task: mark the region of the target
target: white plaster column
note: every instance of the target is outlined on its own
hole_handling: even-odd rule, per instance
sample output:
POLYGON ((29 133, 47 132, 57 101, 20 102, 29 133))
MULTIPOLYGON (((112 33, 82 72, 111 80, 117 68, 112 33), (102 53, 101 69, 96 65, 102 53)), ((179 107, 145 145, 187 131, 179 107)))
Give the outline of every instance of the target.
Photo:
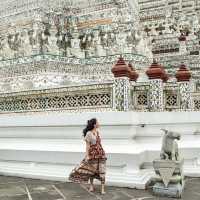
POLYGON ((180 109, 183 110, 191 110, 193 109, 192 96, 191 94, 192 90, 192 84, 190 80, 191 76, 191 73, 183 63, 180 67, 176 74, 176 77, 178 82, 180 94, 180 109))
POLYGON ((133 67, 131 63, 128 64, 128 65, 131 71, 130 77, 129 81, 130 79, 130 105, 129 109, 132 110, 134 110, 136 104, 134 96, 134 87, 139 76, 139 75, 136 71, 134 67, 133 67))
POLYGON ((112 69, 112 73, 113 73, 115 78, 114 82, 113 93, 113 108, 118 111, 128 111, 130 107, 130 91, 131 87, 129 79, 131 72, 130 68, 127 66, 123 58, 121 56, 115 65, 112 69))
POLYGON ((150 79, 149 82, 150 80, 150 84, 149 99, 150 99, 149 106, 151 111, 162 111, 164 110, 163 99, 163 80, 161 79, 150 79))
POLYGON ((164 66, 159 65, 156 61, 154 61, 147 71, 146 72, 146 73, 149 78, 150 85, 149 96, 149 110, 152 111, 162 111, 164 110, 163 87, 163 81, 167 81, 168 77, 163 67, 164 66))

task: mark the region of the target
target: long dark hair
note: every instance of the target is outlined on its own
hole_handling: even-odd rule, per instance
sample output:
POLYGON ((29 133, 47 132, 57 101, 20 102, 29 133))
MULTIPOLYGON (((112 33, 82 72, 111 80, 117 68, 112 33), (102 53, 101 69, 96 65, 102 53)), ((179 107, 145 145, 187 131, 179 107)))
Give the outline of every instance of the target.
POLYGON ((89 120, 88 119, 86 128, 83 129, 83 136, 85 137, 88 131, 89 131, 93 130, 97 122, 97 119, 95 118, 93 118, 89 120))

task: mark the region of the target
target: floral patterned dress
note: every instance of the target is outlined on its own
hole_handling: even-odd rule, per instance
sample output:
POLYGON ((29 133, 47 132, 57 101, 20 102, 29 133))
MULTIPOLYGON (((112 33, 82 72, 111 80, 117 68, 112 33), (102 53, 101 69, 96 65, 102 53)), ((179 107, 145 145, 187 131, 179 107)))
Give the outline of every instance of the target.
POLYGON ((97 133, 96 137, 91 131, 89 132, 88 132, 85 138, 85 142, 86 140, 89 144, 89 159, 84 158, 81 162, 77 167, 73 169, 69 176, 69 180, 70 180, 77 183, 88 183, 88 180, 91 178, 95 178, 99 180, 103 183, 105 183, 106 163, 107 158, 106 158, 104 149, 103 148, 101 144, 101 139, 99 133, 97 133))

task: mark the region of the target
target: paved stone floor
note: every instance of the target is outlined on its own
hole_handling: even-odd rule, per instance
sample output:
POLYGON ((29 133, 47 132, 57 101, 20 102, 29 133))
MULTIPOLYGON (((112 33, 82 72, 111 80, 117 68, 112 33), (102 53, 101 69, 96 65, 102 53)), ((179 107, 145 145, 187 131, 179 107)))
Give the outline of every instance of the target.
MULTIPOLYGON (((67 183, 48 181, 27 179, 21 178, 0 176, 0 200, 141 200, 145 199, 154 200, 172 200, 169 198, 162 198, 153 196, 150 189, 146 191, 142 190, 138 190, 125 188, 109 187, 106 188, 107 192, 105 195, 100 195, 98 186, 96 186, 96 193, 91 193, 87 191, 87 187, 84 185, 80 185, 71 183, 67 183)), ((200 179, 192 178, 186 180, 186 187, 183 196, 182 200, 200 200, 200 179)))

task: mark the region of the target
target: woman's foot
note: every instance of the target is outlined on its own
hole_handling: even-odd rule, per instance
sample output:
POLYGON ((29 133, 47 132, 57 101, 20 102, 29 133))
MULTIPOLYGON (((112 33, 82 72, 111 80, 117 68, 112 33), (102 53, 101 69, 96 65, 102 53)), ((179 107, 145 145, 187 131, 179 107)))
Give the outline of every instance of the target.
POLYGON ((90 185, 89 190, 89 192, 94 192, 95 190, 94 186, 92 185, 90 185))
POLYGON ((94 192, 95 189, 94 186, 93 182, 94 180, 91 176, 90 181, 89 193, 90 192, 94 192))
POLYGON ((107 193, 105 191, 101 191, 102 196, 103 195, 107 193))

